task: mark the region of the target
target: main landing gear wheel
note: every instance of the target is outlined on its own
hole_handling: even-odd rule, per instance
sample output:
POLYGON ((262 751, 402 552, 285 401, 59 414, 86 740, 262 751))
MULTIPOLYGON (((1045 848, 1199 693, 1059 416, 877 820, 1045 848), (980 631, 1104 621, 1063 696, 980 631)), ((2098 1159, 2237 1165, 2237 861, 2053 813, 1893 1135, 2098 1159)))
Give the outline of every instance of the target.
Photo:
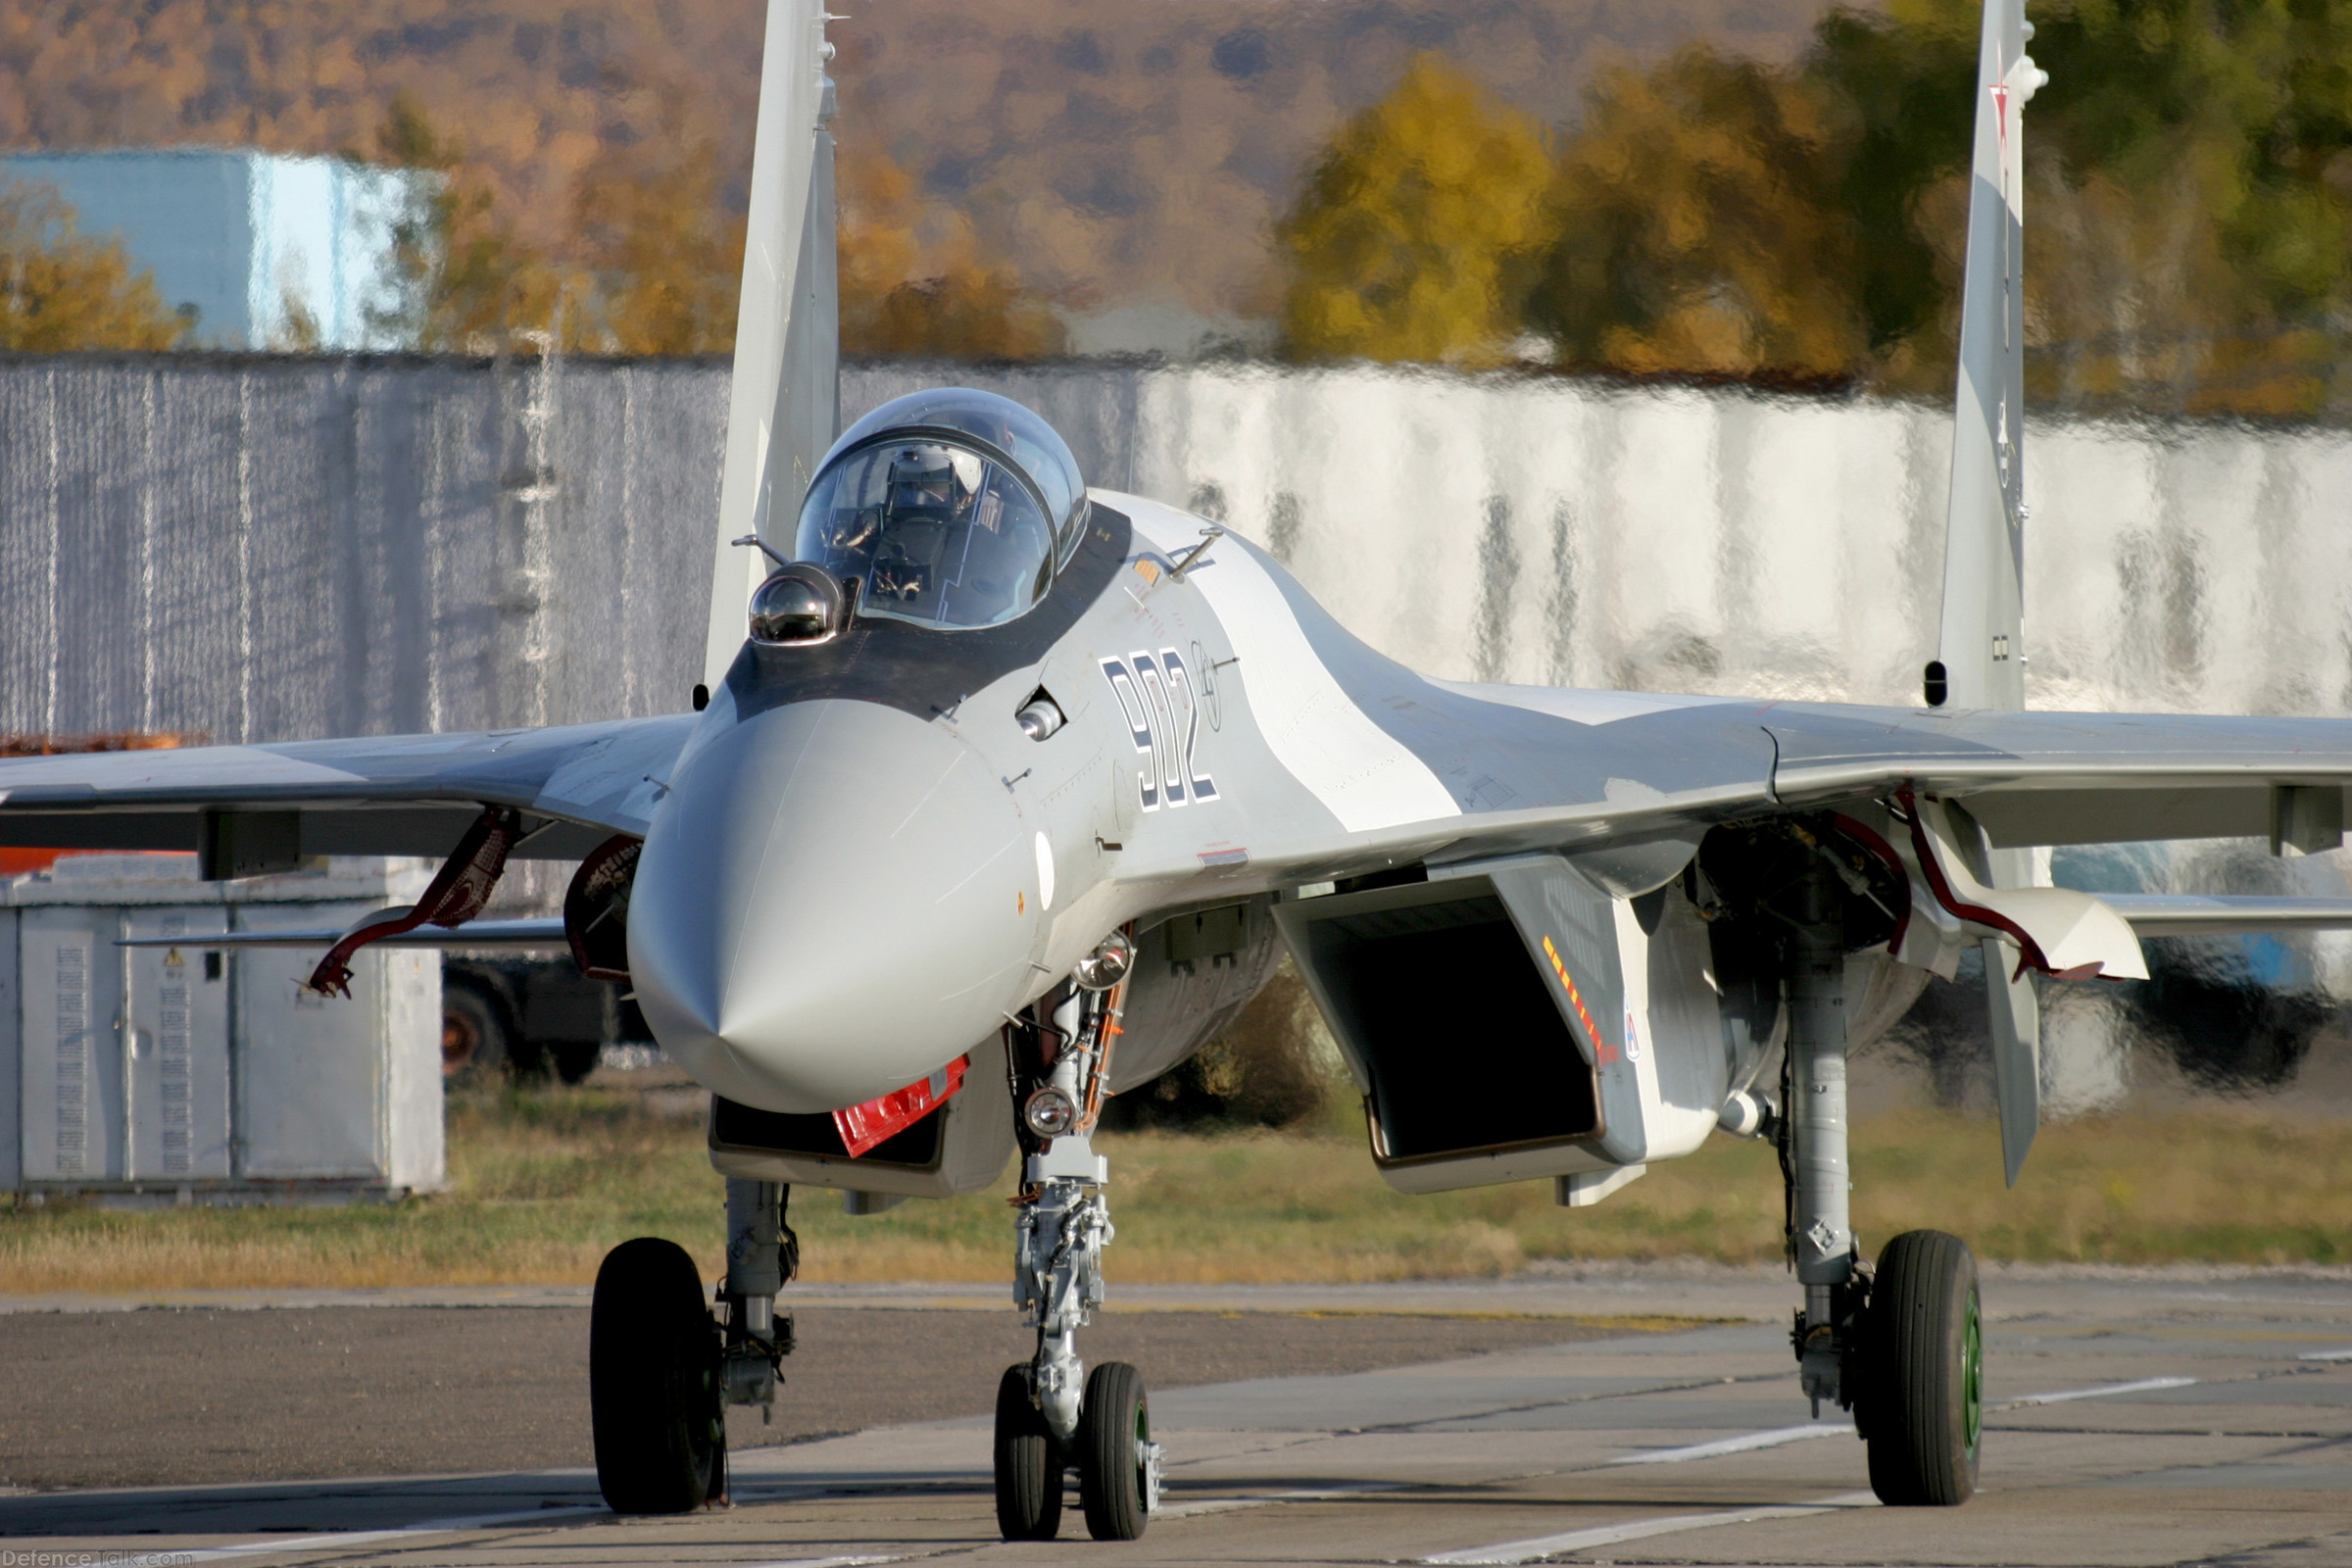
POLYGON ((1900 1234, 1886 1245, 1879 1260, 1871 1293, 1865 1433, 1872 1489, 1885 1504, 1949 1506, 1965 1502, 1976 1489, 1982 1430, 1982 1322, 1975 1262, 1967 1246, 1957 1237, 1931 1230, 1900 1234))
POLYGON ((1150 1510, 1156 1504, 1153 1447, 1151 1441, 1148 1401, 1141 1374, 1130 1364, 1110 1361, 1096 1368, 1087 1380, 1076 1445, 1081 1497, 1090 1533, 1095 1540, 1137 1540, 1144 1534, 1150 1510))
POLYGON ((1002 1535, 1005 1541, 1052 1540, 1057 1535, 1063 1503, 1063 1453, 1031 1395, 1028 1364, 1008 1366, 1000 1382, 995 1414, 994 1459, 996 1509, 1002 1535))
POLYGON ((719 1340, 694 1262, 678 1245, 659 1238, 638 1238, 612 1250, 599 1269, 592 1302, 590 1367, 593 1435, 600 1490, 613 1511, 626 1514, 680 1513, 696 1508, 724 1491, 725 1439, 719 1382, 719 1340))

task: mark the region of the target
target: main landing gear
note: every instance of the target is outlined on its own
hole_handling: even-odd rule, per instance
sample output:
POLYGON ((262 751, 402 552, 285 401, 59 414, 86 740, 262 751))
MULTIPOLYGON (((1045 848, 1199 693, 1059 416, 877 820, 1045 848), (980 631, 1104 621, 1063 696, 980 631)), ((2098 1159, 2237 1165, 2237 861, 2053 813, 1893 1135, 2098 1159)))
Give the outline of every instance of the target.
POLYGON ((1875 1269, 1863 1260, 1850 1226, 1847 1148, 1844 902, 1839 884, 1817 862, 1789 888, 1779 907, 1794 928, 1787 989, 1789 1018, 1779 1139, 1788 1192, 1788 1246, 1806 1298, 1792 1336, 1803 1390, 1818 1411, 1824 1400, 1851 1410, 1867 1448, 1872 1489, 1884 1503, 1895 1505, 1954 1505, 1968 1500, 1976 1487, 1982 1426, 1982 1332, 1975 1261, 1962 1240, 1937 1231, 1899 1234, 1882 1250, 1875 1269))
POLYGON ((1005 1540, 1053 1540, 1061 1524, 1065 1471, 1075 1467, 1088 1530, 1096 1540, 1137 1540, 1158 1502, 1162 1449, 1151 1438, 1148 1396, 1139 1371, 1124 1362, 1104 1363, 1086 1375, 1075 1347, 1075 1333, 1103 1300, 1101 1254, 1114 1235, 1103 1195, 1108 1161, 1092 1152, 1089 1138, 1099 1116, 1132 949, 1116 935, 1080 964, 1071 984, 1053 993, 1012 1033, 1011 1073, 1025 1160, 1016 1244, 1015 1300, 1038 1332, 1032 1359, 1007 1368, 1000 1382, 995 1418, 995 1494, 999 1526, 1005 1540))
POLYGON ((725 1407, 756 1404, 769 1418, 783 1359, 793 1348, 792 1320, 774 1312, 774 1297, 798 1269, 798 1241, 783 1220, 790 1190, 776 1183, 727 1180, 728 1266, 714 1308, 704 1299, 699 1273, 685 1250, 667 1240, 641 1237, 614 1248, 601 1265, 592 1300, 590 1369, 593 1435, 600 1490, 618 1513, 676 1513, 726 1502, 725 1407))

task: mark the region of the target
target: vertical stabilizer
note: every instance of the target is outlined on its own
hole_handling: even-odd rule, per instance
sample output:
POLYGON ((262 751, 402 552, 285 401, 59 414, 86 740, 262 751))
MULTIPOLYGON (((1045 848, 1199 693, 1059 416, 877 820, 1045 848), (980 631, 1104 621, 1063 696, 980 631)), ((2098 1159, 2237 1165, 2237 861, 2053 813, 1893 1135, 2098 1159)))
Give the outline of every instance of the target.
MULTIPOLYGON (((2024 51, 2032 31, 2021 0, 1984 0, 1979 61, 1938 657, 1929 675, 1930 701, 1962 709, 2023 709, 2023 452, 2022 108, 2046 78, 2024 51)), ((1986 941, 1984 952, 2006 1178, 2014 1186, 2038 1124, 2039 1028, 2037 997, 2031 978, 2017 975, 2017 954, 2006 943, 1986 941)), ((2031 851, 1985 849, 1992 885, 2017 888, 2034 880, 2031 851)))
POLYGON ((2023 50, 2029 31, 2022 0, 1985 0, 1980 55, 1947 520, 1946 554, 1938 652, 1952 708, 2014 710, 2023 708, 2021 617, 2023 594, 2022 417, 2023 381, 2022 206, 2022 107, 2045 78, 2023 50))
POLYGON ((715 690, 745 639, 747 600, 767 565, 762 552, 732 547, 729 541, 753 533, 788 557, 802 493, 838 425, 838 315, 831 121, 833 88, 824 68, 833 51, 824 39, 824 0, 769 0, 721 485, 704 680, 715 690))

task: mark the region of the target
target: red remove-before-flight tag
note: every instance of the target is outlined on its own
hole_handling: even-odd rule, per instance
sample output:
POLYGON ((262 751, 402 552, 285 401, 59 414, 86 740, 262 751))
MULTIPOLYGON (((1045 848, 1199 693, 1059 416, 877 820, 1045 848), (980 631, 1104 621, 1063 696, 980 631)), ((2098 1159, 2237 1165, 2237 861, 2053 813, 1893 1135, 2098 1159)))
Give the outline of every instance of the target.
POLYGON ((832 1114, 838 1133, 850 1156, 858 1157, 915 1122, 954 1096, 961 1087, 970 1060, 965 1054, 923 1080, 858 1105, 836 1110, 832 1114))

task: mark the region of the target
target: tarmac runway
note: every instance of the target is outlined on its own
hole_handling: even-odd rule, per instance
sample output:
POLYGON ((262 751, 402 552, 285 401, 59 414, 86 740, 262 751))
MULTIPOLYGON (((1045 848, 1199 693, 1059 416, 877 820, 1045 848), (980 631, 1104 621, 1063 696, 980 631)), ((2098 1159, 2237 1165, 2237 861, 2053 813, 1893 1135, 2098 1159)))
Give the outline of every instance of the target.
MULTIPOLYGON (((847 1410, 869 1385, 891 1424, 737 1451, 732 1508, 677 1519, 618 1520, 602 1509, 584 1464, 516 1464, 440 1474, 23 1491, 0 1496, 0 1562, 532 1564, 993 1562, 1654 1562, 1755 1563, 2352 1565, 2352 1272, 1988 1270, 1988 1430, 1981 1494, 1960 1510, 1883 1509, 1869 1498, 1862 1447, 1834 1414, 1810 1420, 1786 1344, 1791 1288, 1762 1271, 1624 1268, 1486 1286, 1120 1290, 1124 1306, 1080 1342, 1096 1358, 1126 1355, 1157 1383, 1152 1422, 1170 1457, 1166 1503, 1139 1544, 1092 1544, 1073 1509, 1058 1544, 1005 1545, 995 1538, 985 1420, 961 1383, 1018 1350, 1019 1331, 993 1293, 801 1291, 805 1346, 833 1337, 831 1371, 811 1359, 786 1397, 847 1410), (1719 1320, 1671 1332, 1627 1332, 1558 1319, 1669 1315, 1719 1320)), ((431 1431, 492 1430, 528 1381, 497 1378, 500 1341, 542 1357, 579 1314, 577 1293, 480 1294, 470 1315, 446 1295, 321 1300, 296 1311, 237 1313, 257 1298, 172 1313, 16 1313, 0 1319, 0 1351, 16 1389, 0 1392, 0 1448, 9 1459, 140 1423, 179 1434, 140 1462, 267 1424, 318 1474, 342 1427, 421 1422, 431 1431), (318 1400, 228 1396, 193 1417, 161 1408, 148 1380, 177 1338, 195 1358, 245 1334, 248 1375, 267 1336, 312 1334, 317 1346, 420 1343, 431 1325, 463 1317, 476 1340, 442 1379, 366 1395, 376 1413, 354 1417, 364 1368, 318 1400), (131 1322, 157 1326, 116 1380, 28 1403, 22 1386, 99 1366, 131 1322)), ((279 1355, 279 1384, 311 1382, 318 1351, 279 1355)), ((546 1440, 492 1436, 525 1454, 564 1442, 550 1413, 546 1440)))

